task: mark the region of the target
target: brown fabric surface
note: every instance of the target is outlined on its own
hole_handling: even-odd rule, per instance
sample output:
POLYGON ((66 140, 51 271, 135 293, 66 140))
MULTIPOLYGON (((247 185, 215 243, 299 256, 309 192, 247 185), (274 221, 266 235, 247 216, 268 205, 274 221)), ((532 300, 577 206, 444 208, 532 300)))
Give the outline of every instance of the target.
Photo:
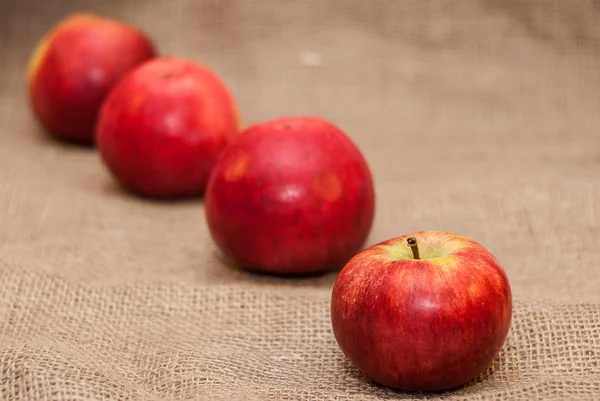
POLYGON ((465 1, 321 0, 295 1, 204 0, 13 1, 0 1, 0 197, 0 399, 7 400, 193 400, 373 400, 384 399, 513 400, 600 400, 600 181, 600 67, 600 12, 595 1, 465 1), (32 117, 25 94, 25 65, 36 41, 64 14, 84 9, 127 20, 149 31, 163 54, 178 54, 208 64, 222 75, 240 102, 246 124, 285 115, 313 114, 328 118, 347 131, 363 151, 372 168, 377 188, 377 218, 367 245, 394 236, 425 228, 457 232, 481 242, 499 258, 509 275, 515 298, 513 326, 501 355, 483 377, 458 390, 436 395, 394 392, 370 383, 346 360, 334 341, 329 320, 329 296, 336 273, 304 279, 285 279, 248 274, 224 262, 209 237, 204 220, 202 200, 157 203, 136 199, 118 190, 93 150, 63 145, 46 138, 32 117))

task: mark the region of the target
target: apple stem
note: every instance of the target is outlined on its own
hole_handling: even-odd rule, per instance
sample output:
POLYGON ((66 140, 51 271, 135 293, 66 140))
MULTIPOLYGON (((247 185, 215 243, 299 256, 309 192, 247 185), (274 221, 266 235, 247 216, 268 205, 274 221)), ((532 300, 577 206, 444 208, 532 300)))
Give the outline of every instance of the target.
POLYGON ((414 237, 409 237, 407 240, 408 245, 410 246, 413 254, 413 258, 416 259, 420 259, 419 251, 417 241, 418 240, 414 237))

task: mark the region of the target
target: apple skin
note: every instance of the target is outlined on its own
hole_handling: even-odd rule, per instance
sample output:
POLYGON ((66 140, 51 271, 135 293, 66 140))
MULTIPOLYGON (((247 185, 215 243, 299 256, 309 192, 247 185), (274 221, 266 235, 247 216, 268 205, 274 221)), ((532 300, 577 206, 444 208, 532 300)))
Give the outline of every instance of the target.
POLYGON ((37 119, 49 134, 64 141, 88 145, 93 144, 95 126, 99 109, 107 93, 122 76, 135 67, 156 55, 156 50, 151 39, 137 28, 118 21, 91 14, 80 13, 72 15, 62 20, 39 42, 30 59, 28 77, 28 92, 31 107, 37 119))
POLYGON ((205 212, 210 234, 222 252, 228 257, 249 270, 280 275, 302 275, 320 273, 341 268, 362 246, 368 236, 374 217, 374 188, 371 172, 362 154, 349 137, 329 121, 316 117, 283 117, 254 124, 241 133, 225 150, 212 172, 205 195, 205 212))
POLYGON ((233 137, 239 133, 240 120, 235 100, 221 79, 207 67, 193 61, 178 57, 157 57, 133 70, 122 79, 109 94, 102 107, 98 123, 96 140, 99 153, 105 165, 120 184, 131 192, 144 197, 170 199, 199 196, 204 192, 210 172, 220 154, 233 137))
POLYGON ((452 233, 437 231, 423 231, 390 239, 374 245, 357 254, 344 266, 333 287, 330 309, 333 333, 342 351, 365 375, 383 386, 402 391, 433 391, 448 390, 464 384, 482 373, 497 356, 507 337, 512 319, 512 293, 504 269, 491 253, 475 241, 452 233), (406 240, 411 236, 417 238, 421 259, 415 260, 406 240))

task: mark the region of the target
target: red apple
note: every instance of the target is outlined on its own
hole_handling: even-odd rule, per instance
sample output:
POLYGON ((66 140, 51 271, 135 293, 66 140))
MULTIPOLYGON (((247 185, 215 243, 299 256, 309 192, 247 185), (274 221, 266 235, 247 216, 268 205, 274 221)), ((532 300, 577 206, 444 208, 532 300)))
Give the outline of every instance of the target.
POLYGON ((208 68, 193 61, 177 57, 158 57, 143 64, 125 76, 109 94, 101 110, 97 130, 97 146, 103 161, 117 181, 133 193, 146 197, 163 198, 177 198, 202 195, 211 170, 221 152, 238 131, 240 124, 235 100, 219 77, 208 68))
POLYGON ((455 234, 436 231, 424 231, 387 240, 372 246, 354 256, 343 268, 334 285, 331 301, 331 319, 334 335, 342 351, 366 376, 385 386, 399 390, 437 391, 450 389, 466 383, 483 372, 498 354, 506 339, 512 319, 512 299, 511 290, 505 271, 493 255, 477 242, 455 234))
POLYGON ((28 81, 30 103, 38 120, 48 133, 63 140, 83 144, 93 144, 94 132, 98 112, 107 93, 122 76, 141 63, 155 56, 155 50, 151 39, 138 29, 122 22, 90 14, 74 14, 61 21, 39 42, 30 59, 28 81))
POLYGON ((224 254, 250 270, 280 274, 304 274, 322 272, 340 268, 359 250, 369 234, 374 215, 374 189, 370 169, 358 148, 340 129, 324 119, 313 117, 287 117, 255 124, 244 131, 226 149, 213 170, 207 188, 205 199, 206 220, 213 239, 224 254))

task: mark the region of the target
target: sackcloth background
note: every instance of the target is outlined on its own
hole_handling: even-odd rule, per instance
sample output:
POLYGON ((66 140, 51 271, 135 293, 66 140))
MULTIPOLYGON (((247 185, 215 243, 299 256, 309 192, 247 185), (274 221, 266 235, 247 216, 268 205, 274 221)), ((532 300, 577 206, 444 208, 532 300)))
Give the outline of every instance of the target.
POLYGON ((438 399, 446 400, 600 400, 600 49, 600 3, 596 1, 439 0, 409 1, 379 0, 202 0, 0 0, 0 400, 364 400, 438 399), (182 55, 216 69, 238 98, 246 125, 284 115, 319 115, 341 126, 363 151, 373 171, 377 192, 377 217, 367 245, 401 234, 430 228, 455 232, 482 242, 504 265, 511 282, 515 301, 512 329, 501 354, 485 375, 459 389, 439 394, 413 394, 391 391, 371 383, 348 362, 335 343, 329 320, 329 299, 336 273, 304 278, 286 279, 247 273, 223 261, 207 233, 201 199, 168 203, 136 199, 117 188, 92 149, 63 145, 44 136, 31 114, 25 91, 26 62, 38 39, 66 14, 80 10, 96 12, 141 26, 154 38, 161 53, 182 55))

